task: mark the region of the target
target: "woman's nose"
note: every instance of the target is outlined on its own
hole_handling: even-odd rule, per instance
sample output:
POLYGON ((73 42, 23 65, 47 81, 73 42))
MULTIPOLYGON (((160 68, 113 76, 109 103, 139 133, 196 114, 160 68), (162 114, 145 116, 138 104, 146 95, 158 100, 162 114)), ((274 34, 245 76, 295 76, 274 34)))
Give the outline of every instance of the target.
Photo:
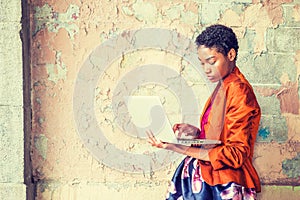
POLYGON ((204 69, 205 74, 206 73, 210 73, 211 72, 211 68, 206 64, 205 63, 203 67, 204 69))

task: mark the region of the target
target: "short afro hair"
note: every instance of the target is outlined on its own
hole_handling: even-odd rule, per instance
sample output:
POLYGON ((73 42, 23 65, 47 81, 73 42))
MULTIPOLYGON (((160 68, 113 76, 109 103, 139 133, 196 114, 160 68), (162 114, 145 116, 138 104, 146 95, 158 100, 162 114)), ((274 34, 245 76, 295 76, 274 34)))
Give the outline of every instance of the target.
POLYGON ((226 56, 232 47, 236 52, 236 56, 238 54, 238 50, 239 46, 238 45, 238 41, 236 36, 232 29, 226 26, 218 24, 216 24, 208 27, 200 34, 197 36, 196 41, 195 41, 198 48, 203 45, 204 46, 208 48, 216 48, 219 53, 221 53, 226 56))

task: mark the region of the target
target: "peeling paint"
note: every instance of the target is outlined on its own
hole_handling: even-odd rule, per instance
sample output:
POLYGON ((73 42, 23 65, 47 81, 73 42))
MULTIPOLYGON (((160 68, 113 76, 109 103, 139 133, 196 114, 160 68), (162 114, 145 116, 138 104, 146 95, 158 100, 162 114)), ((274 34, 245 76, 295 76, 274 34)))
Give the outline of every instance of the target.
POLYGON ((284 85, 284 87, 279 91, 278 91, 276 95, 277 97, 280 101, 280 108, 282 113, 286 113, 299 114, 299 102, 297 93, 298 89, 298 84, 296 83, 289 82, 284 85))
POLYGON ((70 5, 66 13, 59 13, 52 10, 54 9, 47 4, 43 5, 45 6, 39 7, 35 7, 34 22, 35 20, 35 30, 33 34, 35 34, 42 29, 47 28, 49 31, 57 33, 60 28, 62 28, 66 29, 71 39, 74 39, 74 35, 78 33, 79 32, 79 28, 75 23, 77 20, 79 16, 79 7, 75 5, 70 5))
MULTIPOLYGON (((298 99, 299 101, 300 99, 300 50, 298 50, 295 55, 294 59, 295 65, 297 68, 297 79, 295 79, 299 81, 297 81, 298 83, 298 99)), ((298 100, 299 105, 300 103, 298 100)), ((300 114, 300 109, 299 112, 300 114)))
POLYGON ((41 135, 35 136, 34 141, 34 145, 39 154, 41 155, 44 160, 46 160, 47 156, 47 150, 48 138, 43 134, 39 134, 41 135))
MULTIPOLYGON (((297 114, 299 113, 299 109, 298 90, 298 83, 295 83, 287 81, 286 83, 282 83, 284 84, 278 89, 269 88, 265 87, 256 87, 256 91, 260 93, 262 95, 266 97, 274 96, 279 99, 280 103, 280 107, 281 113, 288 113, 297 114)), ((284 81, 289 80, 285 78, 284 78, 283 77, 284 81)))
POLYGON ((300 20, 300 5, 296 5, 295 4, 294 8, 293 12, 294 10, 293 16, 294 20, 299 22, 300 20))
POLYGON ((176 5, 172 7, 171 7, 165 11, 165 13, 166 17, 170 19, 171 21, 175 20, 179 20, 180 18, 181 13, 184 9, 184 5, 182 4, 178 4, 180 5, 176 5))
POLYGON ((181 21, 187 24, 197 24, 199 20, 197 19, 199 18, 197 14, 193 12, 189 11, 187 11, 182 13, 181 14, 181 21))
POLYGON ((258 133, 259 137, 261 137, 263 139, 267 139, 270 134, 270 132, 269 128, 265 127, 267 128, 260 128, 258 133))
POLYGON ((281 6, 282 2, 272 2, 272 4, 268 1, 264 3, 258 3, 245 7, 244 12, 240 13, 233 11, 233 9, 227 9, 223 14, 219 21, 227 25, 235 27, 243 27, 249 29, 254 29, 256 34, 254 41, 254 53, 259 55, 267 50, 265 42, 266 41, 265 34, 267 29, 276 27, 284 22, 283 17, 283 10, 281 6))
POLYGON ((132 6, 134 14, 137 20, 142 21, 143 21, 146 23, 152 23, 156 21, 158 16, 159 16, 159 12, 158 14, 157 9, 153 4, 146 2, 145 2, 142 0, 137 0, 132 6))
POLYGON ((282 165, 283 173, 289 177, 290 178, 297 178, 297 180, 300 176, 300 153, 298 153, 297 156, 291 159, 287 159, 282 162, 282 165))
POLYGON ((124 6, 122 7, 122 11, 125 15, 129 16, 133 16, 134 14, 133 10, 129 7, 128 6, 124 6))
POLYGON ((49 80, 53 82, 56 83, 60 80, 62 80, 66 79, 67 70, 66 66, 61 60, 61 52, 57 52, 56 55, 56 64, 48 64, 46 65, 48 77, 48 81, 49 80))

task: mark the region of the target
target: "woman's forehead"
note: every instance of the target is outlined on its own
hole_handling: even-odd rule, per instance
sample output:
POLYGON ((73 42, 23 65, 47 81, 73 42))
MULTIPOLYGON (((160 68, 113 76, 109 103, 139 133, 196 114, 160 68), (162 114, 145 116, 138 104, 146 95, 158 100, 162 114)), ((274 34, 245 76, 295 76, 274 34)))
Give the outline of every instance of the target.
POLYGON ((200 46, 198 49, 198 55, 206 59, 210 57, 213 57, 218 56, 222 53, 218 52, 218 49, 213 47, 209 48, 210 47, 200 46))

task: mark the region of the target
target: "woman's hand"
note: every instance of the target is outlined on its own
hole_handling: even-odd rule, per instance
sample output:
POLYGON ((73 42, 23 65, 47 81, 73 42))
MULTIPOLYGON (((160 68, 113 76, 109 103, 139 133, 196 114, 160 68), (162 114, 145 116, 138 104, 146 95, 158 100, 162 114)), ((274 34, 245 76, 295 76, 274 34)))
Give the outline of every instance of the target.
POLYGON ((192 125, 184 123, 179 123, 181 124, 176 124, 173 126, 173 130, 177 138, 181 138, 183 136, 187 136, 185 137, 190 138, 192 139, 197 138, 200 134, 200 130, 196 127, 192 125))
POLYGON ((169 144, 169 143, 164 142, 158 139, 156 139, 152 131, 150 130, 146 131, 146 132, 148 136, 148 141, 147 139, 148 143, 149 143, 153 146, 159 148, 167 149, 167 148, 169 144))
POLYGON ((158 139, 156 139, 151 130, 147 131, 146 132, 148 136, 148 141, 152 146, 169 150, 185 155, 189 156, 205 161, 209 161, 208 151, 209 150, 196 147, 187 146, 179 144, 176 144, 164 142, 158 139))

